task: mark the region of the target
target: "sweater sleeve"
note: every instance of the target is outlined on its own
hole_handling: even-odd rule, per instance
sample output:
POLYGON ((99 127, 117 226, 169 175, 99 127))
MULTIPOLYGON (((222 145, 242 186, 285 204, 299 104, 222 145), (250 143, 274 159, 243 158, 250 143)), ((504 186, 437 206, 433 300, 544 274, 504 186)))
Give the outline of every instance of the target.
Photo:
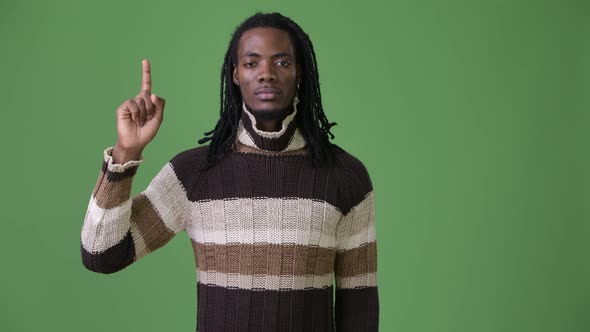
POLYGON ((374 193, 372 188, 371 181, 365 168, 359 163, 354 176, 350 178, 350 193, 351 209, 342 216, 337 226, 336 236, 337 246, 335 261, 335 279, 336 285, 335 314, 336 332, 369 332, 378 331, 379 319, 379 306, 377 280, 377 258, 374 193))
POLYGON ((130 197, 132 181, 138 167, 143 161, 143 157, 123 164, 114 164, 112 157, 113 146, 104 150, 101 170, 90 199, 81 232, 81 256, 83 265, 91 271, 108 274, 119 271, 169 242, 179 231, 183 230, 186 220, 186 196, 184 188, 177 178, 170 162, 163 167, 144 191, 134 197, 130 197))

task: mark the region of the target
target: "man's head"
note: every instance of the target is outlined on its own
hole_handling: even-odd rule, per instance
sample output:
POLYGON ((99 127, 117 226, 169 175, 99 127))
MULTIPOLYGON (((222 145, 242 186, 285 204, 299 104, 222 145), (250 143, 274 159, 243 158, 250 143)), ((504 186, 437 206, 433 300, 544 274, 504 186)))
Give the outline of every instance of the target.
POLYGON ((292 105, 296 92, 296 87, 300 80, 300 66, 296 59, 295 47, 289 32, 272 27, 263 26, 252 28, 243 32, 239 40, 237 48, 233 54, 232 60, 233 64, 233 83, 239 87, 242 98, 248 108, 257 119, 284 119, 292 110, 292 105))
POLYGON ((208 153, 208 166, 216 162, 234 143, 241 114, 243 102, 260 119, 273 119, 282 118, 290 113, 295 95, 299 101, 296 105, 298 110, 295 118, 308 146, 313 164, 318 166, 332 159, 335 146, 329 142, 328 136, 335 138, 329 129, 337 123, 329 123, 323 111, 315 53, 311 40, 301 27, 289 18, 277 13, 257 13, 244 21, 235 29, 226 51, 221 71, 220 104, 220 118, 214 130, 205 133, 206 137, 199 140, 199 145, 211 140, 208 153))
MULTIPOLYGON (((290 112, 293 100, 296 94, 300 100, 304 99, 304 88, 308 75, 317 72, 313 47, 306 33, 292 20, 278 13, 257 13, 244 21, 235 30, 230 41, 226 55, 225 64, 231 72, 231 78, 226 76, 225 93, 232 95, 245 103, 249 110, 259 119, 282 119, 290 112), (277 89, 275 96, 259 96, 257 89, 275 85, 277 89), (285 60, 289 62, 287 66, 279 60, 285 60), (264 66, 252 67, 254 63, 264 66), (275 66, 267 66, 273 62, 275 66)), ((319 83, 314 88, 319 89, 319 83)))

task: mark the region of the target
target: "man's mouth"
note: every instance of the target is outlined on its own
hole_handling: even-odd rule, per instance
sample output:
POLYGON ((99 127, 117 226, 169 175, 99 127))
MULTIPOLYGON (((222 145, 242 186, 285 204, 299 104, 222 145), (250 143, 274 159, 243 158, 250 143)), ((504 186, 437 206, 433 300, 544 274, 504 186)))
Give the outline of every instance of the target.
POLYGON ((272 100, 277 98, 281 93, 282 92, 278 89, 274 88, 258 88, 260 89, 256 89, 254 93, 259 100, 272 100))

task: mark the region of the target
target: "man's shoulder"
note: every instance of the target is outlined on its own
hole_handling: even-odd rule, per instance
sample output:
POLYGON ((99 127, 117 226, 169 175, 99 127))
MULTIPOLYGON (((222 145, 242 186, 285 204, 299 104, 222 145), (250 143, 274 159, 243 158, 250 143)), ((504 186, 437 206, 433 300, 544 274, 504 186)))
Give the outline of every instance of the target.
POLYGON ((373 191, 373 185, 365 164, 361 161, 359 157, 341 147, 336 146, 336 175, 335 179, 338 183, 338 187, 341 192, 340 201, 339 205, 343 213, 346 214, 355 206, 366 199, 367 195, 373 191))
POLYGON ((368 177, 369 175, 366 167, 364 163, 360 159, 360 158, 341 147, 337 145, 332 143, 335 148, 335 153, 337 164, 340 167, 344 168, 344 169, 360 176, 364 176, 368 177))
POLYGON ((187 149, 177 153, 174 157, 171 158, 169 162, 172 166, 177 174, 180 173, 184 173, 188 172, 193 173, 197 170, 203 165, 207 158, 207 156, 209 145, 203 145, 196 147, 187 149))
POLYGON ((176 165, 189 163, 199 162, 205 159, 207 155, 208 151, 209 145, 203 145, 197 147, 186 149, 177 153, 170 161, 171 163, 176 165))

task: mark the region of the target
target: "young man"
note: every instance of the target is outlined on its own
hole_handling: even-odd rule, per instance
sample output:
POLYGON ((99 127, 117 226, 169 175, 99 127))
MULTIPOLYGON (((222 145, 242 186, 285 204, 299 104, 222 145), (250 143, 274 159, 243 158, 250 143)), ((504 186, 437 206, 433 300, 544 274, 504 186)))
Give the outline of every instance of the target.
POLYGON ((142 90, 135 98, 125 101, 117 110, 118 142, 105 150, 101 173, 91 198, 81 234, 81 253, 84 266, 98 273, 112 273, 122 269, 166 244, 180 231, 186 231, 192 241, 198 278, 197 331, 378 331, 379 311, 373 189, 369 175, 362 162, 328 140, 331 126, 323 112, 314 49, 306 33, 293 21, 277 13, 253 15, 237 27, 230 42, 222 69, 221 92, 221 116, 216 126, 198 143, 211 143, 179 153, 168 162, 151 182, 146 190, 134 197, 130 197, 132 179, 142 159, 142 151, 153 138, 162 122, 165 101, 151 92, 150 63, 144 60, 142 90), (335 279, 335 305, 333 300, 335 279))

